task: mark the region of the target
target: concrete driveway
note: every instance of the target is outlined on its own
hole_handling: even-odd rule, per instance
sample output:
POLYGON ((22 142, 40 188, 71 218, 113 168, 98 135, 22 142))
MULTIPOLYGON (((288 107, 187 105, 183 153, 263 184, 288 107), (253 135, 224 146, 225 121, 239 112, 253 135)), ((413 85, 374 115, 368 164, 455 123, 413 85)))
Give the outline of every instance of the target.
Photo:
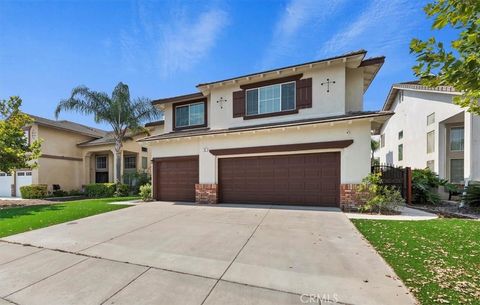
POLYGON ((351 304, 415 304, 415 300, 391 269, 365 241, 340 210, 290 207, 225 205, 209 206, 158 202, 145 204, 4 238, 0 245, 0 304, 80 304, 204 304, 208 305, 227 304, 328 304, 332 303, 351 304))

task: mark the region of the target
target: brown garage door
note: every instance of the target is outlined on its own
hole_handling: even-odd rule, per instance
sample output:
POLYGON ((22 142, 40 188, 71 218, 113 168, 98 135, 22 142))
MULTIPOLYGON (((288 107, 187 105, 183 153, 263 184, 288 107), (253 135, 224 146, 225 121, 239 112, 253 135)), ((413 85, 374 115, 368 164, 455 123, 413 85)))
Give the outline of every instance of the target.
POLYGON ((340 166, 340 152, 327 153, 269 156, 230 158, 219 159, 219 169, 220 201, 227 203, 267 203, 301 205, 332 206, 339 206, 340 166))
POLYGON ((154 160, 154 195, 156 200, 167 201, 195 201, 195 186, 199 181, 199 168, 198 157, 181 157, 179 158, 167 158, 154 160))

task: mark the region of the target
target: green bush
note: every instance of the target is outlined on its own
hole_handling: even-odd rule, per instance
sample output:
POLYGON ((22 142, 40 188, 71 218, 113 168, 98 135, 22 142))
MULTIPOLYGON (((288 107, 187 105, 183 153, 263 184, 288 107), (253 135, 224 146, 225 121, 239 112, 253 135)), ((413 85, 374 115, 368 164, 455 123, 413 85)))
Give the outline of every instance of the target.
POLYGON ((24 186, 20 187, 20 190, 22 198, 27 199, 39 199, 47 197, 48 193, 47 189, 47 185, 43 184, 36 184, 38 185, 34 185, 24 186))
POLYGON ((441 179, 436 173, 432 171, 428 168, 425 169, 416 169, 412 170, 412 182, 413 202, 421 204, 438 204, 441 199, 438 193, 438 186, 444 186, 448 189, 454 187, 446 181, 448 180, 441 179))
POLYGON ((362 182, 357 189, 357 201, 361 204, 359 210, 362 212, 368 212, 387 213, 396 211, 400 206, 405 204, 405 201, 402 197, 399 191, 392 187, 384 186, 382 184, 381 173, 371 173, 361 181, 362 182))
POLYGON ((137 172, 124 173, 123 178, 124 183, 130 186, 130 189, 133 194, 139 194, 140 188, 143 185, 147 184, 151 182, 151 176, 146 172, 141 171, 137 172))
POLYGON ((465 190, 465 194, 462 197, 462 198, 466 204, 476 207, 480 207, 480 183, 470 182, 468 186, 467 186, 465 190))
POLYGON ((147 184, 140 186, 140 195, 143 201, 151 201, 152 199, 152 187, 150 183, 147 183, 147 184))
POLYGON ((116 191, 116 184, 114 183, 97 183, 95 184, 89 184, 85 186, 85 195, 88 197, 94 198, 109 197, 113 197, 116 191))
POLYGON ((116 197, 124 197, 128 196, 130 192, 130 188, 129 185, 125 184, 119 184, 121 183, 117 184, 116 185, 116 189, 114 195, 116 197))

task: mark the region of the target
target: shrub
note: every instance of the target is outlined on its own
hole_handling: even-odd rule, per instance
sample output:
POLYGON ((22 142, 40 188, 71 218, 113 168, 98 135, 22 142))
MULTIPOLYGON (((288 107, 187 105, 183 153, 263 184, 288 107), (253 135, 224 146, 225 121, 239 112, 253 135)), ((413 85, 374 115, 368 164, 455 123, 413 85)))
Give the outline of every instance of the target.
POLYGON ((80 196, 85 194, 82 191, 78 190, 70 190, 68 193, 69 196, 80 196))
POLYGON ((396 211, 400 206, 405 204, 405 201, 402 197, 399 191, 392 187, 382 186, 381 173, 372 173, 363 179, 357 190, 357 200, 362 204, 359 209, 363 212, 374 212, 383 213, 396 211))
POLYGON ((68 192, 61 190, 55 190, 52 192, 52 196, 55 197, 63 197, 68 196, 68 192))
POLYGON ((440 201, 440 197, 438 193, 438 186, 445 186, 448 188, 452 187, 446 180, 440 179, 436 173, 432 171, 428 168, 425 169, 416 169, 412 170, 412 184, 413 200, 415 203, 426 204, 438 204, 440 201))
POLYGON ((47 185, 43 184, 36 184, 38 185, 34 185, 24 186, 20 187, 20 190, 22 198, 27 199, 38 199, 47 197, 48 192, 47 189, 47 185))
POLYGON ((129 185, 125 184, 124 184, 119 183, 115 185, 116 189, 114 195, 116 197, 124 197, 128 196, 130 192, 130 188, 129 185))
POLYGON ((139 172, 124 173, 123 178, 124 183, 129 185, 131 190, 133 194, 139 194, 140 188, 143 185, 147 184, 151 182, 151 178, 149 174, 146 172, 139 171, 139 172))
POLYGON ((140 195, 143 201, 149 201, 153 200, 152 197, 152 187, 150 183, 147 183, 147 184, 140 186, 140 195))
POLYGON ((113 197, 115 193, 116 189, 116 184, 114 183, 99 183, 95 184, 89 184, 85 186, 85 195, 88 197, 96 198, 105 197, 113 197))
POLYGON ((480 183, 470 182, 468 186, 467 186, 465 190, 465 194, 462 197, 463 201, 467 204, 471 206, 478 207, 480 207, 480 183))

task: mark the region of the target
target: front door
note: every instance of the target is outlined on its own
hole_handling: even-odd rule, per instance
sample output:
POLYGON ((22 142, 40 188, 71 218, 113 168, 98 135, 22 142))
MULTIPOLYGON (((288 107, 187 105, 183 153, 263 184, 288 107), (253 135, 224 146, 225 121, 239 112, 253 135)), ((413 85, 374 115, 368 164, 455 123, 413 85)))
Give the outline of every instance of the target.
POLYGON ((107 183, 109 182, 108 163, 108 158, 105 154, 100 156, 96 156, 95 162, 96 167, 95 176, 95 183, 107 183))

